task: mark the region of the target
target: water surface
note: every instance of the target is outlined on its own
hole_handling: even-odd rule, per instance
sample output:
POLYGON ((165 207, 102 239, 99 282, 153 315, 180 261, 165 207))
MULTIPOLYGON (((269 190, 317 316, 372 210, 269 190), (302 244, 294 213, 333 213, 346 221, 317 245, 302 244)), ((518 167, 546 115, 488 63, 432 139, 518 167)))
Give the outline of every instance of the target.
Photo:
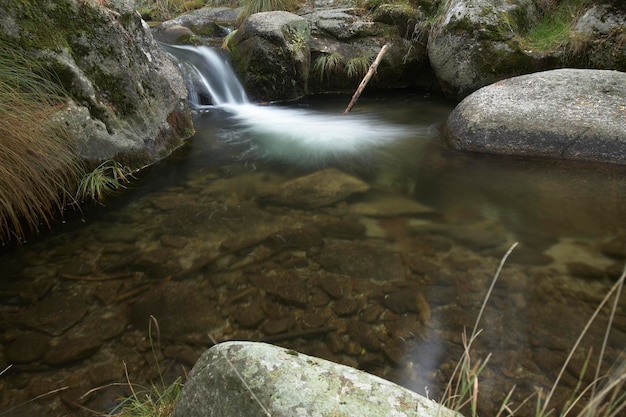
MULTIPOLYGON (((282 106, 203 107, 196 112, 197 135, 172 157, 148 170, 124 195, 109 201, 104 208, 86 210, 48 234, 0 257, 1 362, 12 367, 1 377, 0 406, 6 416, 79 414, 77 405, 100 411, 110 409, 124 392, 125 368, 132 381, 144 384, 157 376, 156 359, 167 381, 188 371, 198 356, 216 340, 249 340, 266 341, 364 369, 437 399, 461 353, 463 328, 471 329, 500 259, 513 242, 520 242, 503 271, 479 327, 484 330, 474 346, 476 358, 493 355, 481 378, 483 415, 491 415, 508 390, 517 384, 516 402, 539 389, 548 389, 584 323, 622 268, 626 238, 622 229, 626 188, 623 168, 549 161, 534 161, 456 153, 443 146, 441 127, 454 104, 432 95, 404 91, 388 96, 363 96, 349 116, 340 116, 350 96, 324 96, 282 106), (321 172, 340 172, 365 182, 370 188, 321 207, 309 207, 272 197, 287 182, 321 172), (55 389, 62 390, 14 409, 17 405, 55 389)), ((626 316, 620 307, 616 326, 609 341, 609 361, 615 360, 626 342, 626 316)), ((557 400, 563 401, 575 385, 585 352, 580 352, 566 374, 557 400)), ((583 345, 600 345, 604 330, 599 322, 583 345)))

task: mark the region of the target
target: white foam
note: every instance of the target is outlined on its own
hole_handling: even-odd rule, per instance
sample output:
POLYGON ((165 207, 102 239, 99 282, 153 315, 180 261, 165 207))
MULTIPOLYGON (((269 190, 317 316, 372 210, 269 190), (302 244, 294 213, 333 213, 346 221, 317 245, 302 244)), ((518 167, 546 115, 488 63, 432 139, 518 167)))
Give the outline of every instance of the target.
POLYGON ((292 162, 317 164, 328 160, 362 156, 368 152, 387 145, 400 138, 415 137, 415 130, 405 126, 393 125, 372 116, 353 114, 331 114, 302 109, 286 108, 245 104, 219 106, 230 113, 244 134, 239 137, 250 142, 259 156, 292 162))

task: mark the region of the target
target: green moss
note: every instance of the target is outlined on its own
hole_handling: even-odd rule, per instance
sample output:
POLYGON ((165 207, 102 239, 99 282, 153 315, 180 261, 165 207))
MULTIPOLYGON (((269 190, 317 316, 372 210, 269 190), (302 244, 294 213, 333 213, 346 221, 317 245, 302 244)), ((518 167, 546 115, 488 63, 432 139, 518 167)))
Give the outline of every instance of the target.
POLYGON ((554 11, 546 11, 542 19, 532 28, 526 32, 521 34, 519 41, 523 48, 528 50, 543 51, 552 51, 566 44, 570 39, 572 35, 572 25, 582 13, 589 3, 589 0, 562 0, 554 11))

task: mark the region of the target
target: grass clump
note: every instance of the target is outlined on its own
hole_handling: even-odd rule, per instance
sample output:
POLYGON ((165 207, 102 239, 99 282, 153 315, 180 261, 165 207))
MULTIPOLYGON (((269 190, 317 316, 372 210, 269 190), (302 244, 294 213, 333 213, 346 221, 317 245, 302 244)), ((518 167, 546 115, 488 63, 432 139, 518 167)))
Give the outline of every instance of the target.
POLYGON ((588 4, 590 0, 564 0, 560 2, 552 2, 544 0, 541 9, 543 15, 540 21, 529 31, 520 38, 520 43, 523 48, 527 50, 540 51, 551 51, 566 44, 570 39, 572 35, 572 26, 573 24, 588 4))
POLYGON ((106 196, 122 189, 125 189, 127 184, 134 178, 132 170, 113 160, 108 160, 103 162, 92 171, 84 176, 79 183, 76 195, 76 200, 80 201, 91 200, 102 202, 106 196))
POLYGON ((339 73, 344 67, 344 61, 342 56, 337 52, 331 53, 323 53, 318 57, 316 59, 313 65, 313 72, 318 74, 320 78, 320 81, 330 78, 331 75, 339 73))
POLYGON ((153 384, 149 387, 139 385, 131 383, 128 373, 126 365, 124 367, 127 384, 131 392, 130 396, 123 399, 108 416, 111 417, 169 417, 173 412, 182 391, 183 385, 182 378, 177 378, 172 384, 166 384, 157 356, 157 350, 160 346, 160 332, 158 322, 154 316, 150 315, 148 329, 150 345, 152 354, 158 373, 160 380, 160 385, 153 384), (152 329, 154 325, 156 332, 156 345, 154 339, 152 329))
POLYGON ((371 55, 363 55, 355 57, 349 59, 346 65, 346 72, 348 77, 353 78, 361 79, 365 76, 368 71, 369 67, 373 61, 375 57, 371 55))
POLYGON ((65 101, 65 94, 53 80, 53 76, 19 48, 7 42, 0 41, 0 242, 4 243, 13 240, 22 241, 28 231, 38 232, 42 224, 48 226, 51 219, 65 208, 72 199, 72 192, 83 172, 82 164, 73 150, 74 144, 68 132, 52 120, 65 101))

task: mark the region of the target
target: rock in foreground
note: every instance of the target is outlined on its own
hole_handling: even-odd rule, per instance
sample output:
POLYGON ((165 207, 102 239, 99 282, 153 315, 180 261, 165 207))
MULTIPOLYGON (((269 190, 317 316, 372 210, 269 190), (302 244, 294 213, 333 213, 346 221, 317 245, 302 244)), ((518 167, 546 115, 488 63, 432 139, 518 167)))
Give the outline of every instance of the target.
POLYGON ((387 381, 356 369, 267 344, 250 342, 228 342, 217 345, 205 352, 193 368, 172 417, 249 416, 270 415, 274 417, 311 416, 358 416, 363 417, 398 416, 411 416, 420 417, 433 416, 448 417, 461 416, 432 401, 387 381))
POLYGON ((451 147, 462 150, 498 154, 626 164, 626 73, 606 70, 561 69, 536 73, 507 79, 480 89, 463 100, 450 115, 446 123, 447 139, 451 147))

